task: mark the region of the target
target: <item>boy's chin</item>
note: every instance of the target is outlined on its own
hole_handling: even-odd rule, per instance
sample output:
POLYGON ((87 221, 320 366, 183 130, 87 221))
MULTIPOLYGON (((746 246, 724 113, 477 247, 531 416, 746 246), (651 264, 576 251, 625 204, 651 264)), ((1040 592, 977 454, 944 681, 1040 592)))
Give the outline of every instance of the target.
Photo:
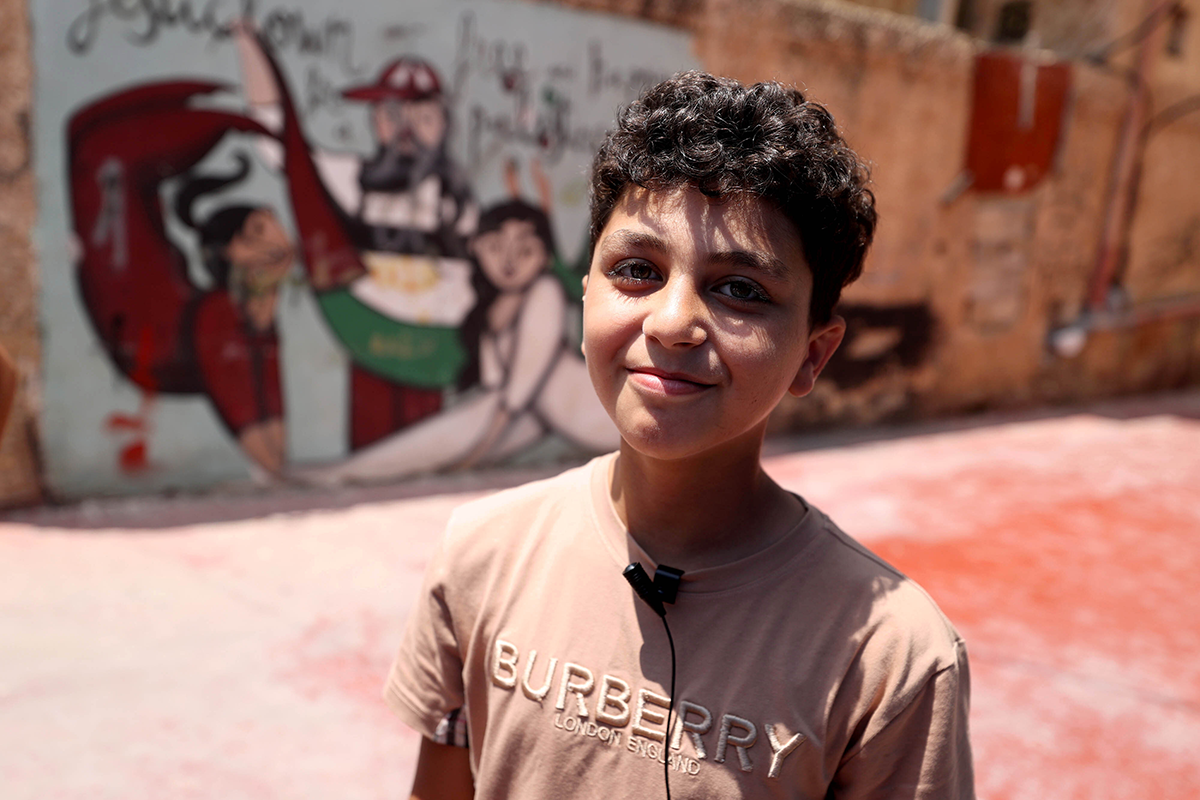
POLYGON ((703 460, 711 459, 757 457, 761 451, 765 428, 763 424, 736 435, 697 436, 695 430, 674 432, 651 426, 621 430, 621 453, 657 461, 682 461, 694 459, 703 460))

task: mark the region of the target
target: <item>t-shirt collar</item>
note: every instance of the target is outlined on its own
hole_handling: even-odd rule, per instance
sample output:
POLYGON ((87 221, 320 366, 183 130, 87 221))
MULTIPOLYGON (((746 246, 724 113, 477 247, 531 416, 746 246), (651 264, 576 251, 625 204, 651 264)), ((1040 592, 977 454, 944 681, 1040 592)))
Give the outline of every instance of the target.
MULTIPOLYGON (((819 529, 823 515, 799 497, 805 508, 805 513, 789 532, 762 550, 731 562, 685 573, 680 589, 682 593, 707 594, 729 591, 754 584, 791 565, 813 542, 815 532, 819 529)), ((591 512, 596 533, 618 569, 622 569, 632 561, 639 561, 652 574, 657 565, 630 533, 618 515, 612 501, 610 489, 610 477, 618 454, 614 452, 595 459, 587 466, 591 512)))

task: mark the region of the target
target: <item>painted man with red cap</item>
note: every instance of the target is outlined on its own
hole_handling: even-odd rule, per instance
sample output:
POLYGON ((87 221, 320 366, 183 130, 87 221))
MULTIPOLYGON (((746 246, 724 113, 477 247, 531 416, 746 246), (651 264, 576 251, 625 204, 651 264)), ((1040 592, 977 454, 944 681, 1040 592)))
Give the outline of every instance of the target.
MULTIPOLYGON (((322 286, 318 277, 309 273, 326 317, 350 353, 350 449, 359 449, 441 409, 444 387, 455 384, 446 367, 466 360, 457 330, 476 301, 466 245, 478 222, 478 209, 465 176, 446 151, 448 116, 439 75, 425 60, 403 56, 386 65, 374 83, 349 88, 341 93, 348 100, 368 103, 377 152, 365 160, 359 153, 313 150, 311 159, 330 198, 341 208, 352 240, 369 272, 346 287, 322 286), (382 340, 407 343, 420 339, 420 351, 436 353, 421 363, 392 353, 380 356, 382 340), (360 349, 341 331, 362 329, 371 328, 360 349)), ((260 40, 245 26, 235 32, 250 114, 271 131, 283 126, 281 96, 288 88, 279 84, 260 40)), ((263 139, 260 148, 264 160, 283 170, 285 158, 279 142, 263 139)), ((389 348, 397 352, 414 348, 406 346, 389 348)))
POLYGON ((379 147, 375 157, 362 163, 357 178, 362 195, 358 215, 364 225, 362 249, 463 256, 466 237, 472 232, 478 217, 465 178, 445 152, 447 121, 438 75, 426 61, 404 56, 387 65, 376 84, 351 88, 342 93, 347 99, 370 102, 373 127, 379 147))

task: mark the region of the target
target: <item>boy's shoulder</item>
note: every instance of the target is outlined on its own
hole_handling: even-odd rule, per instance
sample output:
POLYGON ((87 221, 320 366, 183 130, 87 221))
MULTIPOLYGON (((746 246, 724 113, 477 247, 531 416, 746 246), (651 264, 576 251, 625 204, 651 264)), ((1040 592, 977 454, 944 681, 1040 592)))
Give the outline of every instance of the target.
POLYGON ((615 454, 608 454, 551 476, 501 490, 466 502, 454 509, 447 529, 449 534, 459 535, 481 528, 493 527, 498 523, 523 520, 531 515, 535 516, 553 508, 590 502, 590 486, 594 469, 601 466, 615 454))
POLYGON ((930 673, 962 665, 965 659, 964 643, 954 626, 923 587, 845 532, 824 514, 812 508, 822 545, 813 553, 812 578, 826 585, 833 599, 830 609, 843 628, 862 642, 861 662, 884 665, 896 661, 926 660, 930 673))
POLYGON ((475 562, 480 568, 489 562, 495 567, 510 559, 515 550, 541 546, 551 531, 568 519, 574 524, 590 524, 594 518, 592 492, 594 470, 603 469, 613 453, 552 476, 506 489, 463 503, 453 511, 445 529, 442 544, 445 559, 463 567, 475 562))

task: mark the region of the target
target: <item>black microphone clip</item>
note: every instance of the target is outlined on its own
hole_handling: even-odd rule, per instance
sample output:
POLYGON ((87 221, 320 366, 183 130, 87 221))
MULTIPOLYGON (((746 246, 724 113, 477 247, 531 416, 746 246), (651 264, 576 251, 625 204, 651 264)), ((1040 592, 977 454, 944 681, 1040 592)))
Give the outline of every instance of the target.
POLYGON ((640 598, 660 616, 665 618, 664 602, 674 604, 684 571, 664 565, 657 566, 653 582, 639 562, 632 562, 623 570, 623 575, 640 598))

